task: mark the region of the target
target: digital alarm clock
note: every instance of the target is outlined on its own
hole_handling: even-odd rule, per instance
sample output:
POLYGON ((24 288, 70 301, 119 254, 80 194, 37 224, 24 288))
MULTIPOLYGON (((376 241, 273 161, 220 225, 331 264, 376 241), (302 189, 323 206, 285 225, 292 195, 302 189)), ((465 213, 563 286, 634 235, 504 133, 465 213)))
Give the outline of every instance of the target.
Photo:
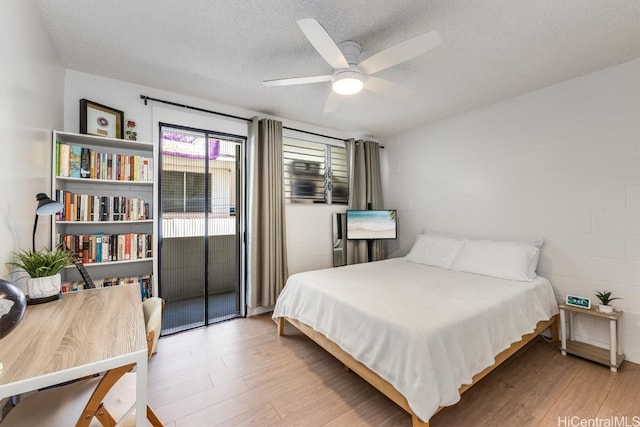
POLYGON ((571 295, 567 295, 566 297, 566 301, 565 301, 567 305, 586 309, 590 309, 591 307, 591 302, 589 298, 578 296, 571 295))

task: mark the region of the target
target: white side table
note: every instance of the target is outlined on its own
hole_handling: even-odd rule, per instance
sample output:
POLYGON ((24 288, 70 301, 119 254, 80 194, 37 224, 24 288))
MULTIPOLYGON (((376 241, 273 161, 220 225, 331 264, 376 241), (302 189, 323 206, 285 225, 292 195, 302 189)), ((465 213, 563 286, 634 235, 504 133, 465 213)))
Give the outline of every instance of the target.
POLYGON ((563 303, 559 304, 560 314, 561 350, 562 355, 571 354, 609 366, 612 372, 617 372, 617 369, 624 359, 621 349, 619 320, 623 314, 623 310, 614 310, 613 313, 601 313, 594 307, 587 309, 570 306, 563 303), (609 326, 610 336, 609 349, 602 348, 589 344, 575 340, 574 325, 574 316, 578 314, 586 315, 609 320, 609 326), (566 323, 566 312, 569 313, 569 335, 567 338, 566 323))

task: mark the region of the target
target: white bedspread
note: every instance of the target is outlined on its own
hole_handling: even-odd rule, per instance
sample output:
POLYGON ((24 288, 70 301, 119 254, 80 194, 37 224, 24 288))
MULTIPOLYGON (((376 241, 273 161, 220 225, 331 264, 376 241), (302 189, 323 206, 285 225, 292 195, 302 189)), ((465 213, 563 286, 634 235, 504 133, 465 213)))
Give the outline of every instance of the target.
POLYGON ((550 319, 558 310, 552 287, 547 279, 540 277, 531 282, 513 281, 431 267, 397 258, 378 262, 299 273, 291 276, 277 301, 273 316, 294 318, 308 325, 328 338, 391 384, 404 395, 415 414, 427 422, 438 407, 455 404, 460 398, 458 390, 461 385, 471 383, 474 375, 494 363, 494 356, 533 331, 538 321, 550 319))

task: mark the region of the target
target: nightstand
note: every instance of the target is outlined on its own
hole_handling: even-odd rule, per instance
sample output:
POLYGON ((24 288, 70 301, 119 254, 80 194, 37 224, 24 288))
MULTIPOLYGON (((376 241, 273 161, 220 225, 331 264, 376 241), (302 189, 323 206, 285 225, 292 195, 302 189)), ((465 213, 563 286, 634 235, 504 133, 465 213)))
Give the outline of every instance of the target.
POLYGON ((563 303, 559 304, 560 314, 561 350, 562 355, 571 354, 609 366, 612 372, 617 372, 617 369, 625 358, 621 350, 619 320, 624 312, 621 310, 614 310, 613 313, 601 313, 594 307, 587 309, 569 306, 563 303), (586 315, 609 320, 609 349, 602 348, 589 344, 574 340, 574 318, 576 314, 586 315), (569 336, 567 339, 566 322, 566 312, 569 313, 569 336))

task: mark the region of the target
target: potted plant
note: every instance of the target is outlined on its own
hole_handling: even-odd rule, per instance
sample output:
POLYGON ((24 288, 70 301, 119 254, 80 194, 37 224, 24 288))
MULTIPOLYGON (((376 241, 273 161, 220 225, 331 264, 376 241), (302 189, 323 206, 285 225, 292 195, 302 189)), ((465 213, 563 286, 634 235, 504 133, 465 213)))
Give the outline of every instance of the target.
POLYGON ((55 300, 60 297, 61 281, 60 271, 65 267, 72 264, 74 260, 74 256, 71 252, 61 249, 55 249, 51 250, 45 248, 39 251, 27 250, 14 251, 15 261, 9 263, 9 264, 22 270, 28 274, 27 285, 27 304, 36 304, 55 300))
POLYGON ((596 291, 596 295, 598 299, 599 299, 601 303, 598 308, 598 311, 605 313, 613 313, 613 307, 609 305, 610 302, 617 299, 622 299, 618 297, 612 297, 612 291, 604 291, 596 291))

